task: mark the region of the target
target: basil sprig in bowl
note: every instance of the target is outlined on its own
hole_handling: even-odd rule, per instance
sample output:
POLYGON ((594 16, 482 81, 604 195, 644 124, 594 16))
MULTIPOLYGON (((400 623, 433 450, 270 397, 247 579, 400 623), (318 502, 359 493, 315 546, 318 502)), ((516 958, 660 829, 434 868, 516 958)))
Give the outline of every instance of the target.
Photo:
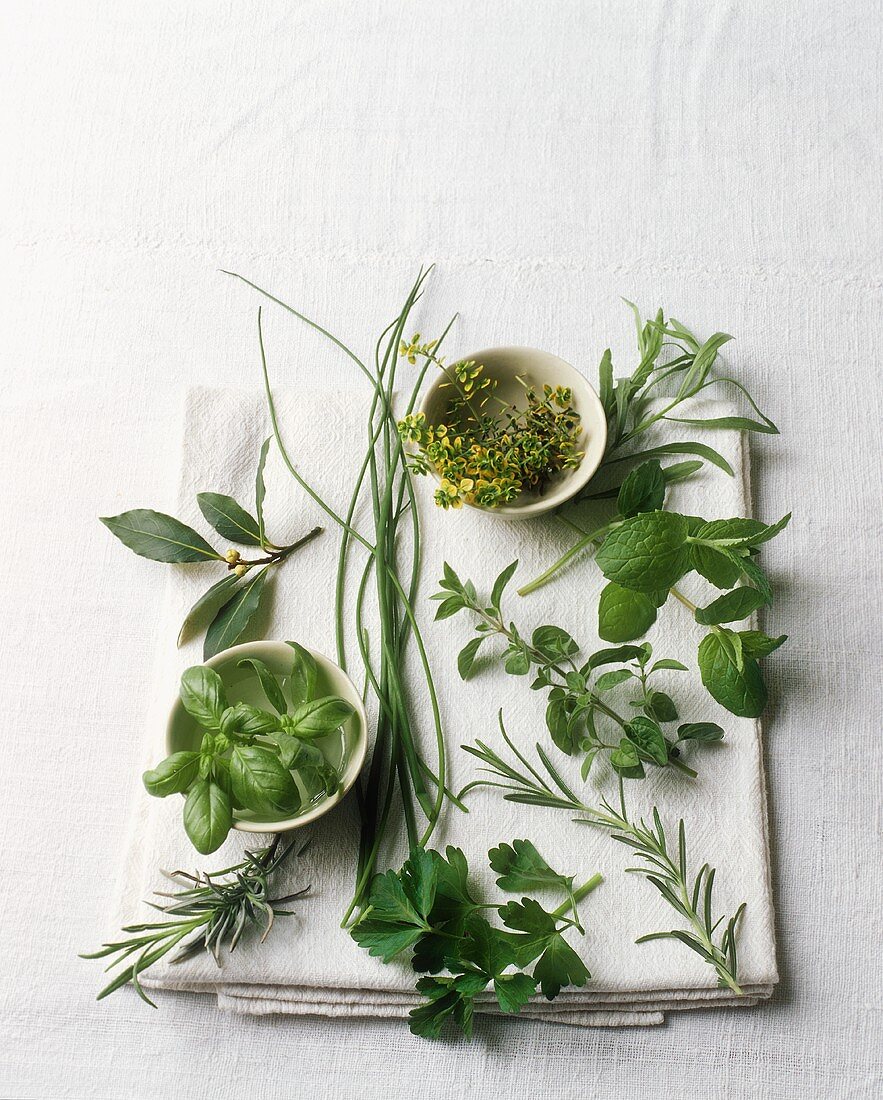
POLYGON ((360 695, 344 672, 321 654, 294 643, 260 641, 231 647, 205 663, 184 671, 179 696, 171 710, 166 733, 167 758, 143 776, 147 792, 159 797, 177 793, 184 795, 183 824, 197 851, 207 855, 221 846, 231 829, 254 833, 280 832, 306 825, 336 806, 353 786, 364 763, 367 749, 367 719, 360 695))

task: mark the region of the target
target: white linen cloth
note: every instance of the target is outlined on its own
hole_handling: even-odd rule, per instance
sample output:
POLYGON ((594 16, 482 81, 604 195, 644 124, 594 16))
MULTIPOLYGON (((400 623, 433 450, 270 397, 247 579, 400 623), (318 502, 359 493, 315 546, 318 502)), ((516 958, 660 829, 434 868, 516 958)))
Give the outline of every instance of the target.
MULTIPOLYGON (((704 630, 673 600, 648 635, 657 657, 675 657, 693 671, 658 673, 657 686, 671 690, 684 721, 717 720, 727 732, 724 743, 697 748, 687 757, 700 773, 695 781, 669 769, 626 784, 629 812, 637 818, 656 804, 672 838, 683 816, 693 871, 706 861, 715 867, 718 914, 748 902, 738 942, 744 999, 716 987, 716 973, 688 948, 676 942, 633 943, 643 933, 682 926, 648 882, 621 872, 635 857, 599 830, 572 823, 570 813, 504 802, 495 791, 475 791, 466 816, 450 806, 432 843, 462 846, 476 879, 492 897, 496 892, 485 854, 494 844, 522 837, 532 839, 552 865, 582 881, 601 869, 606 882, 581 905, 587 936, 575 944, 594 976, 585 989, 566 989, 552 1002, 532 1001, 526 1015, 587 1025, 660 1024, 664 1010, 729 1003, 750 1004, 769 995, 776 980, 760 724, 725 713, 702 689, 695 666, 695 647, 704 630)), ((562 626, 583 644, 584 654, 602 645, 595 632, 596 603, 604 579, 591 562, 578 563, 531 597, 520 599, 514 589, 552 562, 574 539, 566 527, 549 516, 526 522, 507 521, 468 509, 445 513, 433 505, 431 480, 417 479, 422 528, 422 594, 416 606, 436 683, 446 733, 450 788, 460 790, 476 773, 477 762, 458 747, 479 738, 497 744, 496 715, 501 706, 510 735, 531 751, 534 740, 550 746, 543 720, 546 693, 529 691, 529 678, 508 676, 496 661, 479 659, 473 679, 464 684, 456 671, 456 653, 474 632, 467 614, 435 624, 430 601, 445 560, 487 593, 498 571, 517 557, 520 564, 503 608, 526 636, 544 621, 562 626)), ((410 966, 373 960, 338 927, 352 890, 358 823, 355 799, 351 799, 312 827, 311 847, 279 892, 310 882, 312 895, 296 904, 297 916, 278 922, 264 945, 243 945, 218 968, 207 955, 149 971, 145 986, 216 993, 221 1006, 238 1012, 402 1016, 417 1002, 410 966)), ((269 428, 264 395, 255 389, 196 387, 187 396, 177 516, 191 517, 196 493, 207 488, 229 493, 250 507, 257 454, 269 428)), ((362 457, 367 404, 349 395, 287 386, 277 391, 279 418, 295 464, 338 513, 344 510, 362 457)), ((333 588, 338 532, 328 520, 325 533, 276 570, 271 605, 252 634, 294 640, 333 655, 333 588)), ((180 796, 157 800, 139 793, 120 923, 129 923, 151 890, 161 886, 160 868, 228 865, 244 843, 237 833, 211 860, 197 857, 182 830, 180 796)), ((182 669, 201 660, 199 638, 174 651, 176 628, 217 567, 169 567, 166 625, 157 670, 157 699, 150 726, 148 764, 162 758, 165 720, 182 669)), ((736 432, 705 433, 735 468, 734 479, 711 467, 672 490, 672 506, 713 519, 747 514, 749 496, 743 443, 736 432)), ((291 541, 323 517, 285 470, 273 444, 267 466, 267 530, 274 541, 291 541)), ((615 799, 615 785, 601 764, 584 791, 590 805, 603 794, 615 799)), ((431 762, 432 733, 417 703, 417 733, 431 762)), ((684 438, 680 426, 668 425, 654 441, 684 438)), ((397 867, 406 853, 400 845, 382 856, 397 867)), ((694 414, 721 415, 721 406, 695 406, 694 414)), ((416 655, 408 670, 421 700, 416 655)), ((576 770, 551 746, 553 756, 569 774, 576 770)), ((359 667, 354 643, 350 643, 351 672, 359 667)))

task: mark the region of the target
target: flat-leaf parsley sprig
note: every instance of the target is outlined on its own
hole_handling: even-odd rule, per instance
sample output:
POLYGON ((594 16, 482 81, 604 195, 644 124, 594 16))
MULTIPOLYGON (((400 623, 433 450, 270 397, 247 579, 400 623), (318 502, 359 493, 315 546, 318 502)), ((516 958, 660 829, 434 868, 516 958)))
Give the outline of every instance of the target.
POLYGON ((416 989, 426 1000, 409 1014, 411 1032, 426 1037, 438 1037, 449 1019, 471 1037, 476 997, 490 986, 501 1012, 518 1013, 539 988, 550 1001, 567 985, 582 987, 592 976, 563 934, 570 929, 583 933, 577 914, 577 904, 603 880, 597 874, 575 889, 573 878, 553 870, 529 840, 517 840, 490 850, 487 857, 501 889, 512 892, 545 888, 564 892, 566 900, 551 912, 527 895, 516 901, 485 903, 476 898, 468 879, 468 865, 462 850, 449 846, 445 853, 417 848, 398 872, 390 870, 373 878, 367 905, 350 932, 360 946, 386 963, 410 951, 413 970, 425 975, 417 980, 416 989), (493 926, 484 914, 495 912, 504 928, 493 926))
POLYGON ((183 871, 167 872, 166 877, 184 887, 173 892, 156 891, 156 896, 171 899, 165 903, 151 903, 152 907, 166 914, 170 920, 135 924, 124 927, 125 939, 105 944, 96 952, 80 955, 87 959, 111 958, 106 970, 128 963, 98 995, 99 1001, 130 982, 144 1002, 156 1007, 141 985, 140 976, 162 958, 173 952, 170 962, 177 963, 204 949, 221 966, 221 952, 226 943, 231 954, 247 930, 261 929, 261 943, 267 938, 276 917, 292 915, 284 906, 308 894, 309 886, 284 896, 273 897, 270 880, 295 851, 296 841, 284 846, 277 835, 268 848, 252 852, 246 851, 241 863, 212 873, 200 872, 194 875, 183 871))
POLYGON ((688 927, 649 933, 638 938, 637 944, 656 939, 673 939, 696 951, 717 973, 719 985, 742 995, 738 974, 737 935, 740 921, 746 907, 743 902, 731 917, 715 917, 713 910, 713 889, 716 872, 706 862, 693 874, 690 869, 684 821, 680 819, 677 829, 677 851, 673 851, 657 808, 652 807, 652 824, 630 818, 626 808, 622 777, 619 784, 620 805, 616 810, 604 799, 599 809, 582 801, 566 782, 539 745, 535 745, 538 762, 532 765, 507 734, 500 717, 500 731, 513 758, 507 759, 482 741, 463 748, 482 763, 480 770, 484 775, 468 784, 459 794, 462 799, 475 788, 486 787, 501 790, 506 801, 566 810, 579 815, 574 820, 579 824, 593 825, 610 833, 612 839, 629 847, 645 861, 646 865, 626 870, 646 878, 684 921, 688 927))
POLYGON ((205 635, 202 659, 207 660, 235 643, 242 635, 259 607, 272 568, 280 565, 293 553, 316 538, 323 530, 318 526, 290 545, 280 546, 270 542, 266 534, 263 509, 265 496, 264 471, 270 440, 262 444, 256 475, 254 516, 227 494, 207 492, 197 494, 197 503, 206 521, 224 538, 241 546, 258 548, 264 555, 248 559, 234 546, 221 553, 216 550, 193 528, 172 516, 150 509, 134 509, 113 517, 102 517, 101 521, 121 542, 138 555, 164 563, 196 563, 217 562, 224 566, 226 575, 211 585, 195 603, 187 614, 179 632, 178 645, 182 644, 187 634, 214 610, 205 635))
POLYGON ((506 644, 498 656, 508 674, 519 676, 534 672, 533 690, 548 690, 546 724, 554 744, 567 755, 583 754, 582 775, 585 780, 596 758, 602 753, 620 775, 637 780, 645 776, 645 764, 660 767, 670 766, 694 778, 697 773, 682 760, 683 749, 690 743, 720 740, 725 731, 714 722, 681 723, 674 734, 666 735, 661 727, 678 720, 678 708, 670 695, 654 686, 651 679, 663 670, 686 671, 684 664, 666 657, 652 662, 653 650, 649 643, 600 649, 584 660, 578 658, 580 646, 566 631, 555 625, 539 626, 528 640, 513 622, 507 623, 501 608, 503 596, 517 566, 515 560, 498 575, 488 600, 480 599, 472 581, 462 581, 446 562, 439 592, 430 598, 439 602, 435 619, 445 619, 465 609, 477 618, 476 634, 458 654, 458 669, 463 680, 470 676, 481 647, 497 638, 506 644), (627 714, 620 713, 616 690, 621 694, 631 688, 627 714))

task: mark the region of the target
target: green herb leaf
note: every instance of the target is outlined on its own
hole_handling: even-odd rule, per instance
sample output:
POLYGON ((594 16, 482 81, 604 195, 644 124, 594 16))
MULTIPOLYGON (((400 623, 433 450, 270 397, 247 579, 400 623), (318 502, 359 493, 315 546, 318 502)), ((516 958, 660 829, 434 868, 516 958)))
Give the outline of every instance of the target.
POLYGON ((598 635, 606 641, 630 641, 645 634, 656 621, 656 606, 650 597, 642 592, 635 592, 611 580, 601 592, 598 604, 598 635))
POLYGON ((637 747, 629 738, 623 737, 620 741, 618 748, 611 753, 610 762, 612 767, 625 778, 644 778, 644 770, 638 755, 637 747))
POLYGON ((618 663, 639 659, 643 653, 642 647, 631 645, 622 645, 614 648, 605 648, 597 651, 591 655, 587 663, 587 669, 592 670, 605 664, 618 663))
POLYGON ((240 583, 240 578, 233 573, 231 573, 213 585, 204 593, 198 599, 189 610, 181 626, 177 641, 178 648, 182 645, 185 640, 189 630, 205 608, 209 606, 229 599, 240 583))
POLYGON ((113 517, 102 517, 101 521, 125 545, 139 555, 157 561, 169 563, 190 563, 208 560, 225 560, 199 534, 186 524, 166 514, 149 509, 135 509, 113 517))
POLYGON ((659 726, 649 718, 638 716, 626 725, 629 739, 643 757, 660 766, 665 766, 668 762, 669 750, 664 736, 659 726))
POLYGON ((678 741, 693 740, 708 742, 720 740, 724 737, 724 731, 717 723, 703 722, 687 723, 678 727, 678 741))
POLYGON ((236 744, 233 750, 230 767, 233 794, 238 804, 262 816, 275 817, 286 817, 297 812, 301 802, 298 789, 290 773, 275 753, 261 746, 236 744))
POLYGON ((626 517, 632 517, 641 513, 658 511, 664 506, 666 480, 660 463, 655 459, 651 459, 638 466, 627 475, 620 488, 617 500, 617 507, 620 514, 626 517))
POLYGON ((714 585, 722 590, 732 588, 737 582, 743 571, 743 560, 723 547, 716 548, 698 544, 690 546, 690 561, 693 568, 714 585))
POLYGON ((740 587, 717 598, 704 608, 697 609, 695 613, 696 621, 703 625, 714 625, 743 619, 768 602, 762 593, 751 587, 740 587))
POLYGON ((219 534, 224 538, 242 545, 261 546, 261 534, 258 522, 230 496, 211 492, 197 493, 197 503, 204 517, 219 534))
POLYGON ((689 567, 688 528, 686 518, 676 513, 659 511, 640 514, 627 520, 607 534, 596 555, 597 564, 607 578, 627 588, 645 592, 655 592, 662 588, 668 588, 675 584, 689 567))
POLYGON ((756 659, 767 656, 773 652, 787 640, 787 634, 775 638, 771 637, 760 631, 743 631, 739 632, 745 656, 752 657, 756 659))
POLYGON ((519 902, 510 902, 499 910, 505 927, 515 930, 510 939, 515 948, 516 960, 519 966, 529 965, 534 959, 538 960, 533 972, 534 979, 539 982, 544 996, 550 1000, 554 999, 563 987, 570 985, 581 987, 591 978, 589 971, 558 929, 553 915, 548 913, 534 899, 524 898, 519 902))
POLYGON ((308 739, 324 736, 340 728, 353 713, 353 707, 343 699, 335 696, 326 696, 300 704, 291 716, 289 730, 295 736, 308 739))
POLYGON ((224 687, 220 677, 214 670, 202 665, 198 665, 187 669, 182 675, 180 685, 180 698, 185 709, 204 729, 219 730, 223 713, 228 706, 224 687))
POLYGON ((579 646, 568 632, 557 626, 551 625, 545 625, 537 628, 533 633, 531 641, 533 648, 537 650, 548 660, 553 661, 571 656, 578 651, 579 646))
POLYGON ((650 691, 645 707, 647 715, 656 721, 665 723, 673 721, 678 718, 677 708, 669 695, 660 691, 650 691))
POLYGON ((255 501, 259 542, 262 548, 267 547, 263 509, 266 493, 264 477, 264 471, 270 443, 272 437, 267 437, 261 447, 256 474, 255 501))
POLYGON ((290 690, 295 703, 305 703, 311 700, 315 692, 318 676, 318 667, 315 659, 309 650, 297 643, 289 641, 287 644, 294 650, 295 656, 290 681, 290 690))
POLYGON ((754 658, 742 655, 741 638, 737 652, 732 644, 733 635, 729 632, 718 631, 707 635, 700 644, 698 655, 702 681, 709 693, 723 706, 732 713, 744 717, 757 717, 762 713, 767 701, 767 691, 758 665, 754 658), (741 654, 741 668, 738 659, 741 654))
POLYGON ((259 606, 268 575, 266 567, 245 577, 240 588, 230 600, 221 607, 206 633, 203 652, 205 659, 209 659, 225 649, 235 644, 244 632, 259 606))
POLYGON ((171 754, 153 769, 143 773, 143 781, 145 788, 151 795, 162 798, 174 793, 180 793, 186 790, 197 776, 199 768, 199 753, 182 751, 171 754))
POLYGON ((688 671, 687 666, 677 660, 669 659, 660 659, 654 663, 650 670, 651 674, 658 670, 669 669, 667 670, 688 671))
POLYGON ((469 641, 462 649, 458 655, 457 660, 458 671, 461 679, 466 680, 469 676, 479 649, 484 639, 484 636, 477 636, 469 641))
POLYGON ((494 583, 491 596, 491 606, 499 612, 502 598, 505 589, 515 572, 518 565, 517 559, 511 563, 499 574, 494 583))
POLYGON ((627 680, 632 678, 632 673, 627 669, 620 669, 607 672, 598 677, 593 686, 596 692, 602 693, 612 689, 627 680))
POLYGON ((487 852, 491 869, 499 876, 495 882, 502 889, 510 892, 527 891, 552 887, 562 889, 568 893, 572 890, 573 876, 566 876, 554 871, 538 851, 530 840, 515 840, 510 844, 501 844, 487 852))
POLYGON ((239 668, 251 668, 256 674, 261 684, 262 689, 270 704, 279 714, 286 714, 288 710, 287 702, 278 681, 264 661, 256 658, 243 658, 238 663, 239 668))
POLYGON ((202 854, 207 855, 217 850, 225 840, 232 825, 232 811, 229 797, 219 784, 208 779, 197 779, 191 786, 184 805, 183 820, 185 831, 196 849, 202 854))

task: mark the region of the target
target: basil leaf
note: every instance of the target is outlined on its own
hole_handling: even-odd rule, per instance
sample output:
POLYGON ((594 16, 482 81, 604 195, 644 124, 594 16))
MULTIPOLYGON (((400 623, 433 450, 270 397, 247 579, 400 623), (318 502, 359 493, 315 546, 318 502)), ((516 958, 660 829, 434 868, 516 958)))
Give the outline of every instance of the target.
POLYGON ((269 732, 278 729, 280 718, 244 702, 237 702, 234 706, 227 709, 222 716, 221 725, 221 732, 226 735, 238 733, 245 736, 253 736, 269 732))
POLYGON ((180 686, 180 697, 185 710, 203 727, 213 730, 219 729, 222 716, 228 705, 222 681, 217 672, 203 665, 198 665, 187 669, 182 675, 180 686))
POLYGON ((707 742, 721 740, 724 736, 724 731, 717 723, 702 722, 698 723, 687 723, 678 727, 678 741, 695 740, 707 742))
POLYGON ((157 561, 169 563, 190 563, 211 560, 225 560, 195 530, 171 516, 149 509, 135 509, 113 517, 101 517, 101 522, 125 545, 139 555, 157 561))
POLYGON ((259 542, 262 548, 266 548, 266 539, 263 507, 266 491, 264 477, 264 470, 270 444, 272 437, 268 437, 263 443, 260 452, 256 475, 255 502, 259 542))
POLYGON ((234 797, 241 806, 261 815, 281 817, 297 812, 300 807, 300 795, 292 776, 275 753, 258 745, 235 745, 229 766, 234 797))
POLYGON ((197 493, 197 503, 204 517, 219 534, 226 539, 244 545, 260 547, 260 529, 257 521, 230 496, 209 492, 197 493))
POLYGON ((204 643, 204 658, 208 659, 234 644, 242 634, 258 608, 267 578, 267 567, 245 578, 241 587, 227 603, 223 605, 208 629, 204 643))
POLYGON ((177 641, 178 648, 182 645, 188 630, 204 608, 216 601, 227 600, 237 588, 241 579, 232 572, 210 587, 193 605, 188 612, 181 626, 177 641))
POLYGON ((481 635, 469 640, 457 656, 457 666, 460 677, 464 680, 468 679, 478 651, 484 639, 481 635))
POLYGON ((643 463, 631 471, 624 480, 617 497, 617 508, 622 516, 631 517, 640 513, 657 511, 664 506, 666 481, 661 465, 655 458, 643 463))
POLYGON ((669 588, 679 580, 689 566, 688 528, 686 518, 676 513, 658 511, 641 514, 626 520, 607 535, 596 555, 596 561, 606 577, 627 588, 645 592, 655 592, 662 588, 669 588))
POLYGON ((774 651, 788 639, 786 635, 773 638, 760 631, 742 631, 738 633, 741 639, 744 654, 755 659, 767 656, 774 651))
POLYGON ((642 636, 653 624, 657 617, 657 608, 653 600, 644 593, 625 588, 611 581, 602 590, 598 607, 598 633, 603 640, 613 642, 625 642, 642 636))
POLYGON ((335 696, 327 696, 301 704, 294 712, 287 727, 296 736, 309 739, 323 736, 336 730, 353 714, 353 707, 343 699, 335 696))
POLYGON ((199 768, 200 753, 183 751, 171 754, 154 769, 145 771, 143 775, 143 782, 146 789, 151 795, 162 798, 174 793, 180 793, 186 790, 197 776, 199 768))
POLYGON ((695 613, 695 620, 702 625, 713 625, 741 620, 768 602, 764 594, 753 588, 740 587, 717 598, 704 608, 698 608, 695 613))
POLYGON ((278 681, 265 662, 256 658, 243 658, 238 663, 238 667, 243 668, 249 667, 256 673, 261 684, 262 689, 270 704, 280 715, 288 712, 287 702, 278 681))
POLYGON ((183 814, 183 823, 188 836, 196 849, 203 855, 211 854, 222 845, 232 826, 232 810, 229 797, 220 785, 208 779, 198 779, 191 787, 186 799, 183 814))
POLYGON ((316 686, 318 675, 318 668, 315 660, 311 653, 298 643, 289 641, 287 644, 294 650, 294 659, 289 686, 292 697, 296 704, 304 703, 312 699, 316 686))
POLYGON ((660 766, 665 766, 668 761, 669 749, 664 736, 659 726, 653 721, 648 718, 638 716, 626 725, 626 729, 629 739, 645 758, 660 766))
POLYGON ((741 642, 739 638, 738 655, 742 657, 740 668, 732 641, 722 637, 721 631, 706 636, 700 644, 698 653, 699 665, 702 682, 711 695, 724 707, 732 713, 744 717, 759 717, 767 703, 767 691, 758 665, 754 658, 742 655, 741 642))

